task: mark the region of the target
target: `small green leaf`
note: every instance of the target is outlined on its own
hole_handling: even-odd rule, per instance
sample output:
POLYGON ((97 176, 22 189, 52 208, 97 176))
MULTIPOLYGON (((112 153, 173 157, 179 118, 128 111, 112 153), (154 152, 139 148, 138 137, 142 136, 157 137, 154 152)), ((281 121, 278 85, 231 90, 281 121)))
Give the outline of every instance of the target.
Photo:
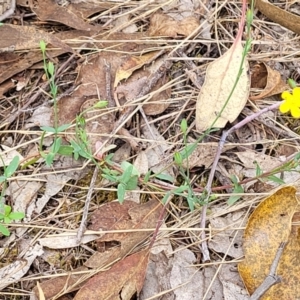
POLYGON ((41 126, 40 129, 46 132, 55 133, 56 133, 56 129, 53 127, 45 126, 41 126))
POLYGON ((51 152, 47 154, 45 160, 45 161, 47 165, 47 166, 51 166, 52 162, 53 163, 55 155, 56 154, 51 152))
POLYGON ((5 205, 4 208, 4 215, 7 216, 10 214, 12 209, 11 210, 11 206, 7 205, 5 205))
POLYGON ((48 64, 47 68, 50 75, 53 76, 54 74, 54 66, 53 62, 48 62, 48 64))
POLYGON ((263 174, 263 171, 262 170, 257 162, 257 161, 252 162, 255 164, 256 168, 256 177, 258 177, 263 174))
POLYGON ((0 175, 0 183, 5 182, 3 181, 7 180, 7 177, 2 175, 1 177, 0 175))
POLYGON ((40 46, 41 51, 44 53, 46 50, 46 44, 44 40, 41 40, 39 44, 40 46))
POLYGON ((183 160, 182 156, 180 152, 175 152, 174 154, 174 158, 175 164, 178 164, 176 165, 181 166, 183 161, 183 160))
POLYGON ((10 216, 5 216, 4 219, 4 223, 9 224, 13 221, 8 217, 10 216))
POLYGON ((181 126, 181 131, 185 134, 187 131, 188 126, 187 125, 187 120, 186 119, 182 119, 180 126, 181 126))
POLYGON ((281 184, 285 184, 285 182, 280 178, 274 175, 271 175, 267 177, 268 180, 269 178, 269 180, 274 182, 277 183, 281 184))
POLYGON ((138 182, 138 176, 132 176, 128 182, 126 184, 126 189, 129 190, 133 190, 137 188, 138 182))
POLYGON ((295 81, 293 79, 289 78, 287 81, 289 85, 291 88, 295 88, 297 85, 295 81))
POLYGON ((8 229, 8 228, 3 225, 0 224, 0 231, 3 235, 8 236, 10 235, 10 233, 8 229))
POLYGON ((172 182, 176 181, 175 180, 171 175, 161 173, 154 176, 156 177, 156 178, 167 181, 172 182))
POLYGON ((51 152, 56 153, 57 153, 60 147, 62 142, 62 138, 60 137, 58 138, 56 138, 53 143, 51 147, 51 152))
POLYGON ((122 203, 124 202, 125 194, 126 190, 124 185, 121 183, 119 183, 117 187, 117 192, 118 200, 121 204, 122 203))
POLYGON ((68 145, 61 145, 58 151, 57 152, 58 154, 68 156, 72 156, 74 148, 72 146, 68 145))
POLYGON ((121 164, 121 168, 125 171, 127 168, 132 167, 132 171, 131 172, 133 173, 130 173, 134 176, 140 176, 139 172, 136 167, 132 165, 132 164, 126 161, 123 161, 121 164))
POLYGON ((107 107, 108 103, 108 101, 105 101, 101 100, 103 101, 98 101, 95 105, 94 103, 94 108, 102 108, 107 107))
POLYGON ((144 179, 144 183, 147 183, 149 180, 151 173, 151 171, 149 171, 145 174, 144 179))
POLYGON ((122 168, 125 166, 123 164, 123 167, 121 163, 121 167, 124 171, 122 175, 121 175, 119 179, 121 183, 122 183, 126 184, 130 179, 132 174, 133 166, 134 165, 130 164, 126 167, 126 169, 122 168))
POLYGON ((69 128, 71 125, 72 124, 64 124, 60 126, 57 128, 57 133, 62 132, 69 128))
POLYGON ((24 218, 25 216, 26 215, 22 212, 13 212, 9 214, 9 218, 12 220, 20 220, 24 218))
POLYGON ((7 178, 11 177, 16 170, 17 170, 19 163, 19 156, 15 156, 9 164, 5 169, 4 172, 4 176, 7 178))
MULTIPOLYGON (((239 183, 237 177, 233 175, 231 178, 234 185, 234 188, 233 193, 243 194, 244 193, 244 189, 243 188, 239 183)), ((231 205, 238 201, 242 196, 243 195, 231 195, 227 201, 227 204, 230 205, 231 205)))

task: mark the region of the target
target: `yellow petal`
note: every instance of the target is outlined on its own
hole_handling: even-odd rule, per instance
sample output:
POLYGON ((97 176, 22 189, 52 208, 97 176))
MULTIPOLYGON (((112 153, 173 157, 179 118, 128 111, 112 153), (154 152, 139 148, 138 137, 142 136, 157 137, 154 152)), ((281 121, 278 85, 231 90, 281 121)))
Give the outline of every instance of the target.
POLYGON ((293 89, 293 95, 294 101, 298 104, 296 105, 300 106, 300 88, 298 87, 297 87, 293 89))
POLYGON ((281 113, 286 113, 290 111, 290 106, 288 102, 287 101, 283 101, 280 106, 279 109, 281 113))
POLYGON ((283 91, 285 92, 282 92, 281 97, 282 99, 287 100, 289 97, 290 96, 292 95, 287 91, 283 91))
POLYGON ((300 111, 299 107, 295 106, 294 106, 292 107, 291 108, 291 113, 292 117, 297 119, 300 118, 300 111))

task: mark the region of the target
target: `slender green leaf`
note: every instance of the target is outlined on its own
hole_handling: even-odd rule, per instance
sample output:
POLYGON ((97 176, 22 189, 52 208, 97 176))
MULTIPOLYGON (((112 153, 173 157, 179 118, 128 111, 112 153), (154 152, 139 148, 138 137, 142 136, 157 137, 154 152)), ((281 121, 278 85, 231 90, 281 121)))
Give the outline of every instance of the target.
POLYGON ((5 205, 4 208, 4 215, 7 216, 10 214, 12 209, 11 206, 7 205, 5 205))
POLYGON ((40 46, 41 51, 44 53, 46 50, 46 44, 44 40, 41 40, 39 44, 40 46))
POLYGON ((60 126, 57 128, 57 133, 62 132, 69 128, 71 125, 72 124, 64 124, 60 126))
POLYGON ((26 215, 22 212, 13 212, 9 214, 9 218, 12 220, 20 220, 24 218, 25 216, 26 215))
POLYGON ((125 194, 126 190, 124 185, 121 183, 119 183, 117 187, 117 192, 118 200, 121 204, 122 203, 124 202, 125 194))
POLYGON ((137 188, 138 182, 138 176, 132 176, 128 182, 126 184, 126 190, 133 190, 137 188))
MULTIPOLYGON (((124 170, 123 174, 120 176, 119 181, 122 183, 126 184, 130 179, 132 174, 133 166, 132 164, 129 164, 127 168, 125 170, 122 168, 124 170)), ((120 166, 122 167, 122 165, 120 166)))
POLYGON ((58 154, 68 156, 72 156, 74 148, 72 146, 68 145, 61 145, 58 151, 57 152, 58 154))
POLYGON ((47 166, 51 166, 53 162, 55 157, 55 153, 50 152, 50 153, 47 154, 45 160, 45 161, 47 165, 47 166))
POLYGON ((41 126, 40 129, 46 132, 55 133, 56 133, 56 129, 53 127, 45 126, 41 126))
POLYGON ((267 177, 268 180, 269 178, 269 180, 274 182, 277 183, 281 184, 285 184, 285 182, 280 178, 274 175, 271 175, 267 177))
POLYGON ((9 230, 8 229, 8 228, 3 225, 0 224, 0 232, 5 236, 9 236, 10 234, 9 230))
POLYGON ((159 173, 160 174, 156 174, 155 177, 159 179, 171 182, 174 182, 175 180, 172 176, 167 174, 159 173))
POLYGON ((16 170, 17 170, 19 163, 19 156, 15 156, 9 164, 5 169, 4 172, 4 176, 6 176, 6 178, 7 178, 11 177, 16 170))

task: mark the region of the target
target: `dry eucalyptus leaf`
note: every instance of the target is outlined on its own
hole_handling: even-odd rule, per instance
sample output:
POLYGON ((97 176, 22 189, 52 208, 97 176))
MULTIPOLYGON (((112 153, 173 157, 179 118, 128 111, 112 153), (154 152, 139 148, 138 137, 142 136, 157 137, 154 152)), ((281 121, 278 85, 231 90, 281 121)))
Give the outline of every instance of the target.
POLYGON ((297 299, 300 294, 300 266, 299 262, 300 252, 299 225, 292 225, 292 219, 295 213, 299 208, 299 204, 296 195, 296 188, 289 186, 282 188, 272 195, 262 201, 249 218, 244 235, 244 249, 245 257, 244 261, 239 264, 239 272, 246 286, 250 296, 264 280, 270 271, 270 267, 275 257, 275 255, 281 242, 288 242, 280 259, 276 272, 282 279, 281 283, 273 286, 260 298, 264 300, 271 299, 297 299))
POLYGON ((249 93, 250 81, 247 74, 248 70, 248 64, 246 60, 244 60, 241 74, 239 75, 239 71, 242 59, 243 49, 240 39, 239 39, 225 54, 210 64, 207 69, 205 81, 199 93, 196 106, 196 129, 201 132, 207 130, 214 123, 213 128, 223 128, 228 121, 232 122, 237 118, 247 101, 249 93), (239 76, 239 80, 231 97, 227 104, 226 103, 234 86, 235 80, 239 76), (226 105, 221 115, 215 123, 214 122, 220 112, 225 105, 226 105))

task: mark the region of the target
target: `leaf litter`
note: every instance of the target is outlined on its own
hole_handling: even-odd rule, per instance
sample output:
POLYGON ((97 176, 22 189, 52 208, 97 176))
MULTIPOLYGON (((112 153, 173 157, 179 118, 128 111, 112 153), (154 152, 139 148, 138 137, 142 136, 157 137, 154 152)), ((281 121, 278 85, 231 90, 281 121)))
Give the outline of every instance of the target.
MULTIPOLYGON (((210 205, 207 220, 207 235, 209 251, 214 255, 210 266, 201 262, 199 217, 201 206, 196 205, 195 211, 189 212, 185 197, 186 190, 174 193, 163 214, 164 220, 152 248, 148 248, 153 233, 161 217, 162 200, 166 192, 180 186, 182 171, 174 162, 173 155, 183 149, 184 143, 180 126, 182 118, 188 119, 188 142, 196 140, 201 132, 207 129, 221 109, 235 78, 242 50, 241 44, 231 49, 235 34, 235 25, 240 18, 240 9, 236 2, 228 1, 221 10, 204 0, 202 7, 192 1, 132 1, 129 6, 122 2, 90 1, 37 1, 33 4, 18 0, 16 13, 5 20, 1 29, 3 38, 0 42, 0 98, 1 154, 7 166, 16 154, 21 160, 20 170, 9 180, 5 201, 16 211, 25 212, 25 219, 10 225, 11 236, 1 239, 1 289, 11 297, 22 291, 25 298, 31 292, 31 299, 37 299, 40 294, 46 299, 56 299, 65 294, 75 299, 117 297, 128 299, 140 294, 141 299, 163 295, 164 299, 222 299, 249 299, 239 277, 232 269, 243 254, 241 250, 243 226, 255 204, 272 191, 275 182, 255 179, 259 172, 266 173, 294 159, 299 150, 297 139, 297 124, 291 124, 289 118, 275 114, 252 121, 248 128, 229 137, 230 141, 223 150, 215 186, 217 197, 210 205), (55 64, 56 80, 59 87, 58 110, 58 125, 74 124, 61 135, 65 146, 76 137, 75 121, 80 115, 84 118, 89 145, 93 153, 105 143, 114 144, 113 154, 116 167, 124 161, 132 162, 142 175, 134 191, 126 191, 126 199, 123 205, 111 201, 116 199, 116 184, 97 178, 88 220, 88 229, 80 243, 75 239, 94 166, 84 161, 57 155, 52 167, 47 167, 40 155, 40 147, 47 151, 53 142, 53 135, 46 136, 42 145, 40 126, 53 126, 55 119, 47 82, 45 78, 39 42, 42 38, 47 44, 47 59, 55 64), (229 206, 225 202, 232 195, 221 192, 233 190, 229 176, 233 173, 244 186, 245 195, 235 205, 229 206), (108 100, 107 108, 93 107, 99 100, 108 100), (52 260, 44 254, 50 250, 57 254, 52 260), (222 185, 225 176, 229 184, 222 185), (40 272, 50 275, 42 278, 40 272), (51 279, 53 273, 60 276, 51 279), (198 90, 205 78, 204 86, 198 90)), ((259 43, 249 57, 252 77, 250 99, 256 99, 256 103, 248 101, 249 77, 246 64, 236 91, 215 127, 228 126, 273 101, 286 86, 287 76, 297 78, 300 66, 295 51, 297 27, 286 21, 292 12, 288 14, 280 13, 280 18, 275 23, 265 22, 261 15, 255 15, 253 38, 259 37, 259 43)), ((183 160, 183 166, 199 199, 205 185, 207 172, 214 160, 221 132, 215 131, 203 139, 187 162, 183 160)), ((297 228, 293 225, 289 237, 289 247, 282 260, 287 269, 292 271, 291 259, 297 252, 297 228)), ((298 168, 278 173, 279 178, 298 187, 298 168)), ((275 5, 263 6, 262 1, 258 1, 258 9, 271 18, 275 5)), ((248 241, 244 239, 244 250, 247 258, 248 241)), ((259 219, 267 220, 268 214, 264 213, 259 219)), ((254 288, 245 282, 249 292, 254 288)), ((269 211, 276 214, 274 206, 269 211)), ((275 245, 270 251, 276 251, 275 245)))

